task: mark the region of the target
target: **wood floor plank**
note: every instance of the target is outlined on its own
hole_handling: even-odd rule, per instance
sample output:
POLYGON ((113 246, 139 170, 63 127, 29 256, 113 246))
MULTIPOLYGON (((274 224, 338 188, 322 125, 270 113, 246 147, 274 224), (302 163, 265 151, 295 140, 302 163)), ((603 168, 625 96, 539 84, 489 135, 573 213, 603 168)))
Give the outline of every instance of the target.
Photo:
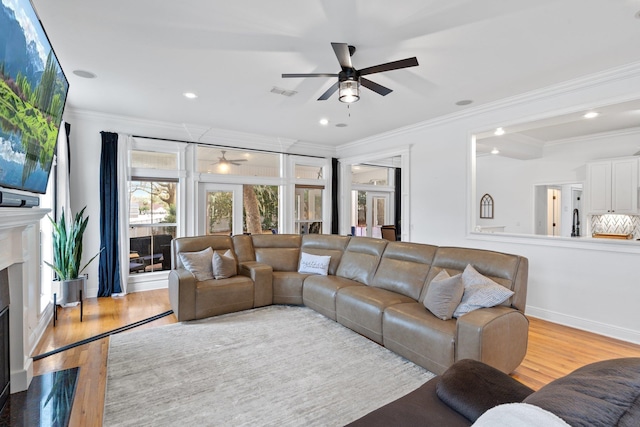
MULTIPOLYGON (((512 373, 513 377, 536 390, 553 380, 589 363, 608 359, 624 357, 640 357, 640 346, 622 341, 559 325, 539 319, 530 318, 528 351, 522 364, 512 373)), ((128 294, 124 297, 87 299, 84 306, 84 322, 79 322, 79 307, 60 309, 57 327, 49 325, 34 354, 40 354, 164 312, 170 309, 167 289, 128 294)), ((79 379, 70 421, 70 427, 100 427, 102 423, 106 382, 106 370, 109 338, 105 338, 34 362, 34 375, 80 366, 79 379)), ((171 315, 135 329, 154 327, 177 322, 175 316, 171 315)))

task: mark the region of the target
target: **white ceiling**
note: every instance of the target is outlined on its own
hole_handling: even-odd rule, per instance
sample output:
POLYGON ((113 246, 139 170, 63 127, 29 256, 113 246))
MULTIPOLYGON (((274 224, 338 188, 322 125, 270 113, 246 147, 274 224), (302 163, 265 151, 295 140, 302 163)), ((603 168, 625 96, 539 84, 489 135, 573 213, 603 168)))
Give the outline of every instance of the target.
POLYGON ((474 106, 637 61, 640 48, 639 0, 357 0, 273 0, 269 1, 247 0, 224 1, 110 0, 32 0, 70 83, 68 105, 72 108, 185 124, 185 139, 190 126, 247 132, 267 136, 335 146, 474 106), (330 42, 344 42, 358 47, 352 61, 356 69, 416 56, 421 66, 368 76, 374 81, 395 90, 385 98, 364 88, 360 101, 348 107, 334 96, 325 102, 316 100, 334 81, 328 78, 282 79, 281 73, 335 73, 340 70, 330 42), (291 98, 271 93, 273 86, 299 92, 291 98), (82 79, 73 74, 74 69, 95 72, 97 79, 82 79), (198 99, 188 101, 181 94, 188 91, 198 93, 198 99), (468 107, 457 106, 455 102, 466 99, 475 101, 468 107), (319 118, 329 118, 328 126, 319 126, 319 118))

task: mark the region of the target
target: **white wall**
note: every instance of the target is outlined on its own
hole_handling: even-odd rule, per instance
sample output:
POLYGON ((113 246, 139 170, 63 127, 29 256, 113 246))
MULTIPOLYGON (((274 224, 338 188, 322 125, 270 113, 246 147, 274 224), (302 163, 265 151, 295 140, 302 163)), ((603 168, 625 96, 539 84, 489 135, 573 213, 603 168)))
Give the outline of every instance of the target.
MULTIPOLYGON (((535 237, 510 237, 471 233, 472 217, 477 215, 477 204, 482 193, 474 194, 472 175, 475 156, 471 155, 471 134, 494 128, 549 117, 640 97, 640 63, 634 65, 496 103, 398 130, 340 147, 338 157, 352 157, 359 153, 382 150, 391 145, 411 145, 411 182, 421 184, 411 186, 411 241, 445 245, 455 245, 483 248, 528 256, 530 263, 527 314, 640 343, 640 311, 636 308, 640 297, 639 263, 640 243, 614 244, 578 242, 569 238, 557 240, 535 237)), ((494 193, 496 214, 500 215, 505 199, 516 198, 522 206, 521 223, 525 222, 525 212, 531 212, 532 188, 525 194, 521 195, 500 189, 494 193)), ((510 168, 498 179, 514 181, 521 181, 520 168, 510 168)), ((516 226, 501 217, 493 221, 497 225, 516 226)), ((577 174, 557 178, 574 181, 577 174)))

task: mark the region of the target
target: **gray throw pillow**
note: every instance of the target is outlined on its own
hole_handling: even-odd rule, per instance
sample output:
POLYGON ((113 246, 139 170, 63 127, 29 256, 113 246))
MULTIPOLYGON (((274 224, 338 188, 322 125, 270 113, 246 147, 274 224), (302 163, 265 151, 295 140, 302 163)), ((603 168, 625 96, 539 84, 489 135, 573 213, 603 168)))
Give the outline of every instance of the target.
POLYGON ((492 307, 503 303, 512 296, 514 292, 476 271, 469 263, 462 274, 462 281, 464 285, 464 293, 460 303, 453 313, 453 317, 457 318, 465 314, 478 309, 492 307))
POLYGON ((213 257, 212 263, 213 271, 213 275, 215 279, 223 279, 232 277, 237 275, 237 267, 235 258, 229 249, 222 256, 218 252, 214 252, 213 257))
POLYGON ((196 278, 199 281, 209 280, 214 278, 212 264, 213 250, 209 247, 199 252, 181 252, 179 255, 184 267, 192 273, 196 278))
POLYGON ((464 292, 464 286, 461 279, 461 273, 452 277, 443 268, 432 280, 427 289, 427 292, 423 302, 426 308, 437 317, 443 320, 447 320, 451 319, 454 311, 460 302, 464 292))

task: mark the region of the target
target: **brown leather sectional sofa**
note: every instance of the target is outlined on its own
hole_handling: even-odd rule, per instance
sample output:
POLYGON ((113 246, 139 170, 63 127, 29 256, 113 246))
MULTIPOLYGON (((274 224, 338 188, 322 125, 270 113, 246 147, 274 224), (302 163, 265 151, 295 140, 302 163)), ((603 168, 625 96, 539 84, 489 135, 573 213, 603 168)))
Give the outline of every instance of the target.
POLYGON ((477 249, 446 247, 359 237, 308 234, 304 235, 203 236, 179 238, 172 241, 172 270, 169 276, 169 294, 172 307, 179 321, 184 321, 274 304, 304 305, 309 307, 437 374, 441 374, 457 360, 470 359, 481 361, 507 373, 516 368, 524 358, 527 345, 528 321, 524 315, 529 260, 520 256, 477 249), (456 319, 440 320, 425 308, 423 301, 431 280, 444 268, 451 275, 461 273, 470 263, 477 271, 513 291, 514 295, 502 305, 473 311, 456 319), (238 275, 227 279, 198 281, 182 264, 178 253, 200 251, 208 247, 221 253, 231 249, 238 261, 238 275), (297 273, 301 252, 331 257, 327 276, 297 273))

